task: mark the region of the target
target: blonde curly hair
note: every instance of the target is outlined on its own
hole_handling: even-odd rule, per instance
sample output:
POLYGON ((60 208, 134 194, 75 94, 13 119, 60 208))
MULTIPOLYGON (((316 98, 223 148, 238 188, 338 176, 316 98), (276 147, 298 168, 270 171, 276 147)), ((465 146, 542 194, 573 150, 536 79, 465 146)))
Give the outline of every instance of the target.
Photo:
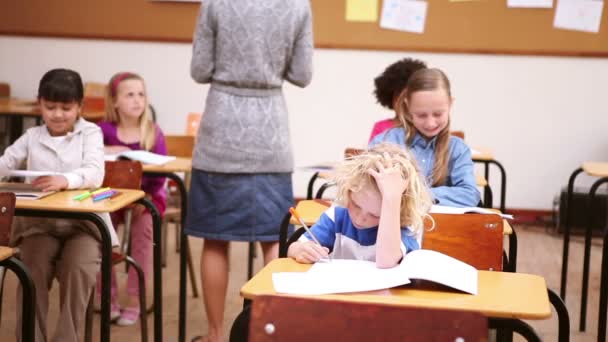
POLYGON ((335 202, 340 205, 346 207, 350 199, 350 193, 359 191, 370 186, 379 191, 376 181, 369 173, 369 169, 376 169, 376 162, 385 162, 387 155, 394 167, 399 168, 403 177, 407 182, 407 187, 402 195, 400 215, 400 222, 402 227, 406 226, 416 235, 422 232, 424 221, 432 205, 431 194, 417 166, 415 159, 399 145, 388 143, 381 143, 362 153, 348 157, 336 170, 332 180, 337 184, 337 194, 335 202))

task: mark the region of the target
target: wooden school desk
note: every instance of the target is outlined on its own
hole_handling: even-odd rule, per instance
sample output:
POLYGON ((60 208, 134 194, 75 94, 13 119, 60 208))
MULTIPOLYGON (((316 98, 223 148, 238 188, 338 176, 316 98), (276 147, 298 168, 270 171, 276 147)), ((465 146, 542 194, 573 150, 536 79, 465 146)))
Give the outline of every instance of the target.
MULTIPOLYGON (((586 327, 586 314, 588 294, 589 265, 590 259, 591 237, 594 219, 594 213, 593 206, 598 188, 603 184, 608 182, 608 162, 584 162, 581 167, 577 168, 571 175, 568 182, 566 212, 564 231, 564 240, 562 262, 561 285, 560 292, 561 298, 565 300, 566 293, 568 260, 570 231, 570 221, 575 178, 582 172, 590 176, 598 178, 592 185, 589 191, 589 197, 587 201, 588 221, 585 233, 582 289, 579 331, 585 331, 586 327)), ((606 333, 608 297, 608 257, 608 231, 603 229, 602 259, 600 289, 599 315, 598 330, 598 341, 606 341, 606 333)))
POLYGON ((91 221, 99 230, 101 237, 102 262, 101 267, 102 281, 100 339, 105 342, 110 340, 110 275, 112 247, 108 228, 104 222, 96 213, 113 212, 119 210, 132 203, 138 203, 143 205, 150 211, 153 221, 154 251, 153 261, 154 267, 154 341, 162 341, 162 290, 161 251, 160 216, 155 206, 145 197, 145 193, 141 190, 117 189, 122 193, 115 198, 94 202, 89 198, 82 201, 72 200, 75 196, 82 194, 84 190, 61 191, 37 200, 29 200, 17 199, 15 215, 22 216, 56 218, 86 220, 91 221))
MULTIPOLYGON (((9 144, 11 144, 17 140, 23 133, 23 119, 28 117, 37 119, 39 122, 41 119, 41 112, 38 104, 36 100, 22 100, 9 98, 7 99, 0 99, 0 116, 8 116, 10 120, 9 131, 9 144)), ((103 110, 93 109, 88 109, 83 106, 82 117, 90 121, 99 121, 105 116, 105 112, 103 110)))
MULTIPOLYGON (((366 303, 377 303, 408 307, 419 307, 478 312, 490 318, 490 327, 498 325, 505 320, 524 319, 539 320, 551 317, 551 306, 545 281, 542 277, 534 275, 504 272, 479 271, 478 295, 473 295, 443 290, 428 290, 415 288, 411 286, 393 288, 384 290, 355 293, 314 296, 304 296, 308 298, 324 299, 366 303)), ((312 266, 308 264, 300 264, 290 258, 274 259, 242 287, 240 292, 247 305, 259 295, 276 295, 272 282, 272 274, 278 272, 304 272, 312 266)), ((560 336, 560 341, 565 341, 564 336, 560 336)))
MULTIPOLYGON (((191 158, 181 158, 181 157, 161 165, 157 165, 143 164, 143 171, 144 175, 162 177, 166 177, 172 180, 177 184, 180 194, 181 216, 182 227, 185 226, 187 211, 188 206, 187 201, 187 190, 184 181, 177 173, 186 172, 191 172, 192 166, 192 162, 191 158)), ((181 243, 180 254, 180 266, 179 270, 180 274, 179 287, 179 309, 178 332, 178 341, 184 342, 186 334, 186 315, 187 267, 187 259, 189 251, 189 245, 187 236, 182 228, 180 235, 181 243)), ((160 249, 159 251, 159 259, 160 257, 160 249)))

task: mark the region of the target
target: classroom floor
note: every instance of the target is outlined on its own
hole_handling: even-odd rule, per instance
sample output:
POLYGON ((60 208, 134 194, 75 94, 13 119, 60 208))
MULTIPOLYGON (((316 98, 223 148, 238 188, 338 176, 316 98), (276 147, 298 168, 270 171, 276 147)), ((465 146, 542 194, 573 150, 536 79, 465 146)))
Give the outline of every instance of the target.
MULTIPOLYGON (((518 272, 542 275, 546 279, 548 286, 558 293, 561 264, 562 242, 561 236, 543 227, 515 226, 519 239, 518 272)), ((571 341, 595 341, 596 337, 601 253, 601 240, 594 240, 592 249, 587 329, 585 333, 578 332, 582 262, 582 237, 576 236, 571 244, 571 254, 567 301, 571 323, 571 341)), ((168 264, 163 273, 164 341, 168 342, 177 341, 178 303, 178 254, 174 253, 174 245, 173 234, 169 234, 169 243, 168 264)), ((231 271, 226 310, 225 326, 227 335, 234 319, 242 307, 242 301, 239 295, 239 288, 246 280, 247 243, 234 243, 231 249, 231 271)), ((15 323, 14 311, 15 305, 14 295, 17 279, 10 273, 6 280, 0 329, 0 341, 11 341, 14 335, 15 323)), ((200 298, 192 298, 189 286, 187 333, 188 341, 193 336, 205 332, 204 309, 200 298)), ((555 315, 552 319, 544 321, 528 321, 545 341, 557 341, 557 319, 555 315)), ((139 325, 128 327, 120 327, 113 325, 111 331, 112 341, 139 341, 139 325)), ((56 282, 51 294, 49 320, 51 333, 57 315, 58 293, 56 282)), ((190 239, 198 275, 198 261, 202 242, 197 239, 190 239)), ((94 340, 98 340, 98 328, 99 316, 96 315, 94 334, 94 340)), ((260 256, 256 260, 256 269, 262 268, 260 256)), ((149 320, 150 337, 152 335, 152 316, 149 320)), ((197 282, 200 290, 200 281, 197 276, 197 282)), ((516 341, 524 340, 516 336, 516 341)), ((124 274, 120 279, 124 283, 124 274)))

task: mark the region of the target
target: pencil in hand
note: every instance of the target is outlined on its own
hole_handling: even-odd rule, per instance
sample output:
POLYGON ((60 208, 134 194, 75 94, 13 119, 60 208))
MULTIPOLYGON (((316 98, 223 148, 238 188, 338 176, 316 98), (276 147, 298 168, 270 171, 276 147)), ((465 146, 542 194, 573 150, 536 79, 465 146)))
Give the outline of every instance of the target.
MULTIPOLYGON (((311 236, 315 243, 322 247, 321 243, 319 241, 297 212, 295 208, 294 207, 290 207, 289 211, 300 223, 309 235, 311 236)), ((333 260, 329 254, 328 255, 329 260, 333 260)))

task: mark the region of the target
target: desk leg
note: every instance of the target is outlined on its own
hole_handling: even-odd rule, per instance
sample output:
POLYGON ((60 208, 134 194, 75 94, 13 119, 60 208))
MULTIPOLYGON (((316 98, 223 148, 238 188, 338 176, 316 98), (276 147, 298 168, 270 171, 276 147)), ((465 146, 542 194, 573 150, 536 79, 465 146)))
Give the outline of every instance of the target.
POLYGON ((605 229, 603 233, 602 257, 601 266, 600 296, 599 309, 599 316, 597 338, 597 342, 606 342, 606 324, 607 316, 608 294, 608 289, 606 289, 606 285, 608 281, 608 231, 605 229))
POLYGON ((570 221, 571 217, 570 212, 572 205, 573 190, 576 177, 584 170, 581 168, 577 168, 571 175, 569 179, 567 190, 566 199, 566 206, 565 217, 563 245, 562 266, 561 274, 560 291, 560 297, 565 301, 566 297, 568 264, 569 252, 570 226, 570 221))
POLYGON ((314 188, 313 190, 314 184, 319 175, 319 172, 315 172, 311 177, 308 183, 307 190, 307 198, 305 199, 309 200, 313 199, 313 194, 314 188))
POLYGON ((554 307, 557 313, 558 317, 558 342, 568 342, 569 340, 570 327, 569 320, 569 315, 566 307, 564 303, 558 295, 550 289, 548 289, 548 293, 549 299, 551 303, 554 307))
POLYGON ((608 181, 608 177, 604 178, 601 178, 594 182, 590 190, 587 206, 588 212, 588 223, 585 232, 584 257, 583 266, 582 292, 581 299, 581 306, 579 330, 584 332, 586 328, 586 314, 588 295, 589 264, 590 260, 591 239, 593 224, 593 207, 598 187, 608 181))
POLYGON ((515 319, 488 318, 488 327, 492 329, 497 329, 498 331, 505 330, 515 332, 525 337, 526 341, 541 342, 541 339, 530 325, 520 320, 515 319))
POLYGON ((512 227, 512 232, 509 236, 509 250, 508 257, 509 261, 508 265, 507 265, 509 269, 507 270, 510 272, 516 272, 517 254, 518 245, 517 238, 516 230, 512 227))
POLYGON ((153 279, 154 295, 154 341, 158 342, 163 341, 162 322, 162 264, 161 252, 162 248, 161 227, 161 220, 159 212, 153 203, 148 199, 144 197, 137 202, 146 207, 151 214, 153 222, 153 273, 154 281, 153 279))
POLYGON ((27 269, 23 263, 13 256, 2 261, 0 265, 9 269, 15 273, 19 279, 22 290, 22 319, 21 334, 23 342, 34 342, 35 320, 35 309, 36 305, 35 290, 35 286, 27 269))

